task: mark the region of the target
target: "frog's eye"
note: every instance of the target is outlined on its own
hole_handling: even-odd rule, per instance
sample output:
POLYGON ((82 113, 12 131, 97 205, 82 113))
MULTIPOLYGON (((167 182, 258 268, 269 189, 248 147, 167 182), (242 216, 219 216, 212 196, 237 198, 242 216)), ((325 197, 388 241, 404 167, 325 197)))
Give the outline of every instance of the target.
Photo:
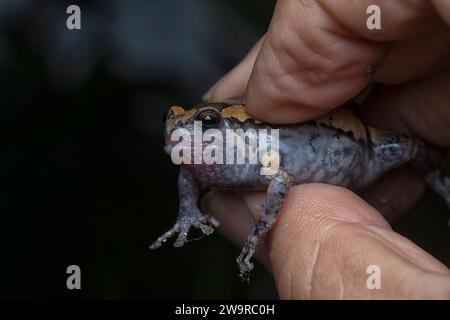
POLYGON ((202 126, 207 127, 215 127, 221 123, 222 118, 220 114, 217 110, 213 109, 205 109, 207 110, 202 110, 198 112, 195 116, 195 120, 198 121, 202 121, 202 126))

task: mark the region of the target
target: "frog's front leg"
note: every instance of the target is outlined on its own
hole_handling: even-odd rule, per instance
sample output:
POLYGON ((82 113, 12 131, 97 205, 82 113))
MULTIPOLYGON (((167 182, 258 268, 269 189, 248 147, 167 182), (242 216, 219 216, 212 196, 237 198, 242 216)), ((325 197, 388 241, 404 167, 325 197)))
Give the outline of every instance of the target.
POLYGON ((199 195, 199 186, 192 173, 182 167, 178 179, 179 203, 179 211, 177 220, 172 228, 157 239, 150 247, 150 249, 157 249, 169 238, 173 236, 174 234, 179 233, 174 245, 176 247, 182 247, 187 240, 188 232, 191 226, 192 226, 201 230, 203 234, 210 235, 214 230, 211 224, 217 226, 217 222, 204 216, 200 211, 197 206, 199 195))
POLYGON ((277 174, 273 176, 269 184, 264 202, 259 209, 260 217, 258 222, 252 231, 249 235, 241 253, 236 261, 237 261, 240 271, 240 275, 243 280, 248 280, 248 274, 253 268, 253 264, 250 260, 254 254, 259 241, 270 229, 275 222, 279 212, 281 209, 288 194, 289 189, 292 184, 292 176, 284 170, 280 168, 277 174))

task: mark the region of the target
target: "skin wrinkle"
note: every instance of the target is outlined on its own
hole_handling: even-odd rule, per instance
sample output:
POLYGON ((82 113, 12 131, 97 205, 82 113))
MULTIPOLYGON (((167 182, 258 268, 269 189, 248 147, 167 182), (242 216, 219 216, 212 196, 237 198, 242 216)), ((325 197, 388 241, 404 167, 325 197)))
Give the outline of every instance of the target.
MULTIPOLYGON (((330 285, 336 285, 336 281, 337 279, 338 291, 343 292, 344 283, 343 278, 341 271, 345 271, 345 268, 335 268, 335 266, 332 262, 340 261, 338 260, 342 257, 336 257, 334 248, 336 247, 337 240, 335 236, 336 233, 335 230, 339 230, 340 223, 338 223, 327 229, 321 237, 320 241, 326 249, 325 253, 323 253, 327 258, 322 264, 323 268, 325 265, 331 272, 331 278, 327 279, 321 286, 321 289, 317 291, 318 297, 325 294, 321 292, 325 289, 328 293, 330 285)), ((330 271, 325 273, 330 274, 330 271)), ((324 279, 322 276, 322 281, 324 279)), ((328 297, 334 299, 333 297, 328 297)))
MULTIPOLYGON (((277 251, 272 250, 272 246, 271 246, 269 254, 269 258, 272 263, 279 261, 281 262, 288 261, 290 260, 286 258, 291 250, 292 246, 294 245, 294 241, 291 240, 294 240, 290 237, 289 236, 289 241, 284 246, 280 246, 284 249, 282 253, 281 252, 282 258, 280 259, 274 259, 274 255, 278 256, 280 253, 280 248, 278 245, 277 247, 277 251)), ((275 279, 282 279, 282 276, 279 276, 284 274, 289 276, 290 278, 290 272, 283 272, 284 268, 283 269, 284 264, 281 265, 281 266, 277 268, 275 264, 275 270, 278 269, 279 271, 278 275, 275 279)), ((272 237, 273 232, 269 230, 269 232, 267 240, 272 244, 273 244, 272 237)), ((280 211, 280 216, 282 215, 284 210, 287 210, 283 208, 281 212, 280 211)), ((276 222, 276 225, 281 223, 280 222, 281 219, 276 222)))
MULTIPOLYGON (((402 296, 404 292, 412 292, 406 288, 411 287, 411 279, 417 279, 418 277, 411 276, 411 275, 418 274, 418 270, 407 268, 403 270, 403 272, 399 278, 396 278, 397 280, 395 285, 394 286, 393 290, 391 290, 391 298, 393 299, 397 296, 402 296)), ((411 297, 407 297, 408 300, 411 297)))
MULTIPOLYGON (((260 73, 261 76, 252 82, 258 81, 258 85, 264 89, 263 92, 267 92, 267 97, 283 97, 282 90, 283 89, 276 86, 270 85, 276 81, 277 75, 271 72, 266 72, 265 73, 263 69, 260 73), (268 77, 267 81, 264 77, 268 77)), ((268 49, 262 52, 267 55, 271 53, 272 57, 266 59, 261 55, 258 56, 255 62, 255 66, 250 77, 250 82, 251 84, 254 77, 255 70, 260 70, 261 68, 271 70, 280 70, 281 67, 279 59, 273 54, 273 49, 268 49), (261 64, 258 60, 266 61, 270 61, 274 65, 269 66, 261 64)), ((246 102, 248 102, 249 93, 248 92, 252 90, 252 87, 247 85, 247 90, 246 102)), ((269 46, 273 45, 268 41, 267 36, 262 47, 269 46)), ((252 104, 259 107, 261 104, 257 101, 252 104)), ((251 115, 251 108, 249 108, 249 112, 251 115)), ((252 97, 255 95, 249 95, 252 97)), ((260 97, 257 94, 256 97, 260 97)))
MULTIPOLYGON (((323 83, 325 78, 317 75, 320 70, 324 69, 326 64, 330 65, 331 61, 323 54, 317 50, 319 48, 314 48, 306 41, 300 41, 301 45, 299 50, 303 52, 305 56, 314 57, 314 58, 302 62, 302 67, 299 71, 298 68, 293 68, 289 65, 287 66, 283 66, 283 71, 284 75, 279 76, 280 81, 287 79, 294 79, 294 83, 301 83, 305 73, 315 75, 309 79, 318 79, 314 82, 317 84, 323 83), (296 70, 295 72, 291 72, 288 70, 296 70)), ((296 58, 298 48, 293 48, 292 46, 282 45, 286 48, 280 48, 284 55, 279 57, 280 60, 285 61, 289 59, 293 64, 298 66, 299 62, 296 58)), ((324 70, 322 73, 329 76, 328 72, 324 70)))
MULTIPOLYGON (((288 291, 292 290, 291 286, 292 284, 291 277, 292 273, 289 269, 290 269, 291 264, 287 264, 288 270, 287 271, 285 270, 286 264, 281 262, 289 261, 289 259, 285 259, 290 251, 291 253, 291 248, 293 245, 293 241, 288 241, 287 245, 284 246, 284 251, 282 254, 282 258, 273 259, 273 254, 279 255, 279 252, 270 251, 272 252, 269 255, 270 259, 274 265, 274 269, 278 271, 277 276, 274 278, 281 280, 278 282, 283 283, 283 289, 285 284, 289 284, 287 285, 290 286, 288 291), (273 262, 280 262, 282 266, 278 266, 278 269, 275 263, 273 262), (282 281, 286 277, 290 278, 287 280, 282 281)), ((278 291, 281 293, 280 289, 278 287, 278 291)))
MULTIPOLYGON (((318 264, 317 262, 321 253, 321 240, 317 241, 314 241, 315 243, 308 245, 304 245, 305 257, 307 257, 305 260, 301 259, 298 261, 296 261, 297 269, 301 269, 306 271, 302 275, 301 279, 296 279, 298 280, 296 287, 298 292, 302 292, 300 298, 311 299, 313 295, 316 282, 315 283, 314 277, 316 276, 316 272, 318 264), (312 254, 311 251, 311 247, 313 249, 312 254), (305 286, 306 290, 302 287, 305 286)), ((300 238, 304 244, 309 244, 313 236, 312 234, 315 230, 315 226, 308 223, 303 229, 300 238)), ((294 295, 293 298, 297 298, 294 295)))
MULTIPOLYGON (((317 86, 334 84, 339 82, 344 83, 344 81, 354 82, 356 77, 360 77, 368 82, 364 73, 365 72, 361 70, 365 64, 360 61, 352 61, 337 67, 332 70, 326 70, 327 67, 323 66, 319 66, 313 67, 309 66, 297 71, 288 73, 288 72, 278 78, 281 81, 285 80, 286 82, 293 83, 299 88, 299 84, 305 83, 308 85, 317 86), (305 77, 309 81, 304 81, 305 77), (308 77, 304 76, 308 74, 308 77)), ((324 56, 321 57, 326 59, 324 56)))
MULTIPOLYGON (((298 231, 305 236, 303 238, 308 238, 308 234, 312 233, 312 229, 321 229, 324 235, 320 238, 329 238, 327 235, 334 234, 333 229, 339 229, 342 224, 351 224, 353 229, 353 225, 356 225, 356 228, 360 226, 356 223, 348 222, 337 219, 330 220, 328 217, 320 212, 311 217, 310 212, 317 212, 317 209, 323 208, 323 205, 312 203, 307 203, 305 208, 299 208, 305 206, 304 202, 298 206, 294 205, 295 209, 291 211, 300 212, 307 212, 309 222, 306 222, 303 218, 303 223, 302 225, 306 223, 306 226, 298 231), (327 227, 322 229, 317 227, 320 225, 327 225, 327 227), (307 232, 303 229, 311 229, 307 232), (335 220, 335 223, 329 223, 335 220)), ((312 271, 307 273, 306 279, 309 279, 311 289, 307 289, 313 291, 313 278, 316 274, 315 265, 318 258, 319 250, 312 255, 313 260, 312 261, 313 266, 312 271)), ((327 243, 327 247, 331 243, 327 240, 320 240, 318 243, 319 246, 322 242, 327 243)), ((285 257, 289 251, 288 249, 281 260, 282 261, 287 261, 285 257)), ((293 245, 291 240, 289 243, 289 248, 293 245)), ((296 197, 297 200, 302 197, 296 197)), ((309 262, 308 265, 312 265, 309 262)), ((331 236, 330 240, 333 238, 331 236)), ((307 297, 308 299, 311 295, 307 297)))
POLYGON ((356 33, 365 38, 374 41, 396 41, 411 38, 418 35, 424 34, 434 27, 434 18, 436 14, 432 7, 425 1, 416 1, 417 4, 424 4, 420 9, 415 5, 410 2, 404 1, 376 1, 372 0, 368 1, 342 1, 341 7, 335 7, 334 0, 330 1, 319 1, 321 5, 327 13, 337 21, 356 33), (387 14, 383 15, 384 17, 383 32, 373 32, 373 30, 367 30, 365 22, 366 8, 373 4, 377 5, 386 13, 395 12, 396 16, 391 16, 387 14), (356 22, 355 18, 349 19, 344 19, 344 15, 348 17, 350 15, 348 11, 350 9, 352 17, 362 17, 356 22), (353 9, 358 6, 359 10, 353 9), (345 12, 341 8, 346 8, 345 12), (420 11, 420 15, 416 14, 420 11), (420 24, 420 28, 416 27, 420 24))
MULTIPOLYGON (((354 43, 358 42, 361 47, 366 47, 370 46, 374 47, 375 44, 371 43, 369 40, 362 37, 352 30, 348 28, 327 11, 325 7, 322 5, 321 1, 317 1, 318 6, 320 7, 322 11, 326 13, 334 22, 334 27, 329 29, 324 28, 319 23, 318 27, 323 33, 333 35, 337 38, 341 38, 341 41, 335 41, 338 43, 342 42, 342 40, 350 40, 354 42, 354 43), (337 29, 343 29, 342 32, 336 32, 337 29)), ((368 62, 367 65, 373 67, 382 64, 391 45, 390 43, 381 44, 380 43, 376 46, 382 47, 382 53, 380 53, 380 57, 378 59, 378 63, 376 63, 372 66, 368 62)), ((349 67, 345 65, 339 68, 345 70, 349 67)), ((353 80, 355 78, 348 77, 342 79, 353 80)), ((362 75, 365 73, 365 69, 364 71, 359 73, 362 75)), ((359 62, 360 65, 364 65, 364 63, 359 62)), ((359 65, 355 61, 353 64, 359 65)), ((331 47, 335 47, 334 43, 331 47)), ((347 46, 343 45, 344 49, 347 46)), ((356 71, 355 74, 359 74, 356 71)), ((376 75, 372 75, 373 78, 376 75)), ((360 2, 355 2, 358 4, 360 2)), ((340 74, 339 71, 337 74, 340 74)), ((349 63, 350 65, 353 63, 349 63)), ((330 47, 330 45, 327 46, 330 47)))
MULTIPOLYGON (((288 242, 282 246, 276 246, 278 251, 272 251, 272 246, 270 249, 269 258, 272 263, 281 262, 292 261, 286 257, 293 255, 289 254, 293 251, 291 249, 295 243, 295 237, 290 236, 283 239, 288 242), (281 255, 282 255, 281 260, 278 256, 280 255, 280 248, 284 249, 281 255)), ((276 264, 274 269, 279 271, 275 279, 279 279, 279 283, 283 283, 283 289, 286 284, 288 287, 288 291, 291 298, 293 295, 292 290, 292 275, 294 272, 290 270, 292 267, 292 262, 287 265, 288 269, 287 271, 285 270, 286 264, 283 263, 277 268, 276 264), (286 276, 288 279, 284 280, 286 276)), ((267 239, 271 244, 274 244, 273 237, 273 232, 270 230, 267 239)), ((284 213, 282 212, 291 209, 288 207, 283 207, 280 213, 280 217, 285 216, 290 213, 284 213)), ((282 225, 282 220, 281 218, 276 222, 276 226, 282 225)), ((277 290, 282 294, 281 293, 280 289, 277 290)), ((279 231, 279 228, 276 229, 279 231)))
POLYGON ((340 272, 338 272, 337 275, 339 279, 339 285, 340 287, 338 299, 341 300, 343 300, 345 296, 345 287, 343 278, 340 272))
MULTIPOLYGON (((323 291, 323 283, 319 282, 320 285, 318 286, 317 290, 314 290, 313 283, 313 278, 318 276, 320 273, 317 268, 319 266, 326 266, 328 261, 335 261, 341 258, 340 256, 336 256, 336 244, 339 243, 338 238, 334 235, 340 233, 335 231, 341 228, 341 224, 337 223, 332 225, 325 229, 319 228, 321 231, 321 236, 318 242, 321 250, 317 252, 317 254, 314 258, 313 263, 314 265, 312 269, 311 280, 311 296, 307 298, 313 298, 313 300, 315 296, 314 292, 317 291, 319 296, 321 295, 321 291, 323 291), (320 264, 318 263, 320 255, 327 257, 324 262, 320 264), (326 248, 323 251, 322 248, 326 248)), ((342 292, 344 288, 344 283, 341 271, 345 271, 345 268, 339 268, 333 270, 332 274, 332 279, 336 279, 333 277, 337 277, 339 281, 339 292, 342 292)), ((333 263, 327 265, 335 265, 333 263)))
MULTIPOLYGON (((325 220, 331 219, 337 222, 345 222, 352 223, 356 222, 347 216, 349 215, 335 215, 338 208, 345 208, 346 211, 357 212, 367 212, 367 204, 360 205, 360 201, 349 201, 343 204, 341 199, 331 196, 328 190, 330 190, 330 186, 321 184, 312 184, 314 189, 315 193, 314 194, 308 190, 305 192, 303 188, 308 188, 308 183, 301 186, 296 186, 292 188, 294 192, 294 199, 309 199, 311 200, 301 202, 297 208, 297 212, 309 213, 306 216, 315 220, 313 223, 320 223, 325 220), (318 211, 315 208, 323 208, 322 210, 318 211), (309 214, 312 212, 317 212, 314 215, 309 214), (315 190, 318 186, 321 190, 315 190), (327 188, 325 191, 321 188, 327 188), (329 213, 333 211, 333 215, 329 213)), ((357 216, 359 220, 358 223, 367 223, 369 222, 382 227, 391 228, 384 219, 373 220, 371 215, 364 215, 358 214, 357 216)), ((344 188, 336 187, 331 187, 343 191, 356 200, 360 200, 360 198, 344 188)), ((334 189, 332 193, 336 192, 334 189)))
MULTIPOLYGON (((291 58, 291 61, 297 62, 298 53, 294 52, 299 48, 294 48, 291 43, 302 44, 301 50, 305 57, 316 58, 310 60, 319 61, 319 69, 324 65, 333 66, 335 62, 333 58, 325 54, 329 50, 330 46, 323 44, 322 40, 310 35, 315 32, 308 30, 296 30, 296 28, 292 27, 293 29, 292 36, 295 37, 294 41, 282 41, 280 46, 281 52, 287 53, 289 58, 291 58)), ((315 28, 318 24, 313 24, 315 28)), ((312 28, 309 25, 308 28, 312 28)))
MULTIPOLYGON (((272 88, 266 92, 270 92, 272 93, 272 97, 278 97, 282 98, 283 96, 284 88, 281 86, 271 86, 270 84, 275 82, 277 78, 277 75, 272 73, 267 73, 267 76, 271 79, 267 82, 264 82, 266 86, 268 85, 272 88)), ((278 59, 274 59, 273 61, 277 61, 279 63, 278 59)))
MULTIPOLYGON (((287 59, 297 65, 298 63, 298 48, 294 48, 291 43, 301 44, 301 48, 300 51, 305 52, 304 57, 314 57, 313 61, 306 62, 304 68, 293 75, 285 71, 288 70, 296 69, 289 65, 284 68, 286 76, 281 76, 280 80, 288 76, 292 76, 292 78, 303 78, 305 73, 313 75, 310 80, 315 79, 317 80, 312 82, 318 84, 330 82, 326 80, 331 75, 341 74, 341 70, 348 70, 348 66, 342 66, 331 70, 327 70, 335 65, 335 53, 326 54, 335 45, 331 45, 324 46, 317 38, 309 36, 312 32, 312 31, 297 30, 299 26, 293 25, 295 26, 288 27, 294 32, 286 32, 282 34, 292 35, 295 39, 291 41, 290 39, 283 40, 284 38, 277 42, 279 49, 278 51, 287 55, 279 58, 284 61, 287 59), (308 66, 314 61, 317 66, 308 66), (298 73, 297 77, 294 75, 298 73)), ((319 26, 322 24, 316 21, 315 26, 319 26)), ((302 82, 297 79, 293 82, 302 82)), ((334 78, 333 82, 340 80, 334 78)), ((337 43, 342 42, 342 40, 334 42, 337 43)))
MULTIPOLYGON (((355 252, 367 253, 370 249, 374 247, 378 247, 382 248, 381 252, 385 251, 382 255, 387 257, 394 256, 394 252, 391 247, 385 245, 385 243, 378 238, 369 233, 368 236, 370 237, 363 243, 357 243, 359 246, 355 252), (368 247, 363 244, 367 244, 370 246, 368 247), (373 242, 369 240, 372 238, 373 242), (362 245, 364 247, 359 247, 362 245)), ((336 240, 338 244, 338 247, 342 247, 342 242, 348 242, 348 238, 353 238, 350 236, 351 230, 349 232, 345 232, 345 237, 342 237, 335 233, 329 234, 329 237, 336 240)), ((355 270, 361 270, 357 272, 365 275, 365 269, 364 265, 368 263, 368 256, 363 256, 359 258, 360 266, 356 267, 355 270)), ((340 265, 339 269, 344 271, 346 270, 342 268, 343 264, 341 263, 347 259, 336 252, 332 252, 333 256, 338 260, 337 265, 340 265)), ((365 231, 356 229, 355 231, 356 239, 365 239, 360 233, 365 231)), ((409 265, 409 261, 405 260, 403 256, 398 256, 399 260, 409 265)), ((352 282, 352 274, 355 274, 355 272, 350 272, 348 279, 350 285, 352 282)), ((352 256, 351 252, 344 251, 348 255, 352 256)), ((387 266, 387 270, 391 270, 392 266, 387 266)), ((383 269, 386 270, 386 265, 383 269)))
MULTIPOLYGON (((285 275, 286 276, 277 278, 277 279, 281 279, 285 278, 285 280, 283 281, 279 281, 283 283, 283 291, 288 292, 289 292, 289 295, 285 297, 282 296, 283 293, 281 291, 279 287, 279 283, 277 283, 277 290, 279 293, 280 297, 290 299, 292 299, 294 293, 293 286, 292 275, 296 273, 292 270, 292 263, 288 263, 288 269, 285 273, 285 275)), ((286 261, 284 256, 282 261, 286 261)), ((280 268, 280 273, 283 269, 285 268, 280 268)), ((284 251, 287 252, 288 250, 284 251)))
MULTIPOLYGON (((325 13, 335 21, 335 23, 344 28, 348 30, 353 34, 355 34, 359 36, 357 37, 365 38, 363 35, 359 34, 359 33, 348 26, 342 23, 338 17, 334 14, 334 11, 329 9, 327 5, 324 5, 323 1, 317 1, 318 4, 325 13)), ((357 5, 355 6, 362 5, 360 1, 353 1, 350 0, 350 2, 352 2, 352 5, 357 5)))
MULTIPOLYGON (((330 30, 324 29, 320 26, 319 27, 320 30, 324 30, 329 33, 337 35, 338 37, 345 38, 352 41, 357 40, 365 41, 369 40, 361 35, 357 32, 341 22, 328 8, 327 6, 322 3, 324 2, 320 0, 315 2, 320 8, 334 23, 333 28, 330 28, 330 30), (335 31, 338 30, 337 25, 342 32, 338 33, 335 31)), ((357 1, 353 4, 360 5, 360 1, 357 1)))
POLYGON ((314 286, 313 288, 314 282, 314 277, 316 273, 317 263, 319 256, 321 248, 321 242, 319 241, 316 246, 312 253, 312 262, 310 268, 306 268, 308 269, 306 278, 310 280, 307 280, 307 284, 306 299, 311 299, 312 293, 314 290, 314 286))
MULTIPOLYGON (((285 75, 281 75, 269 73, 265 75, 267 75, 270 77, 268 81, 261 81, 264 83, 277 83, 277 86, 271 86, 271 91, 274 92, 274 87, 279 91, 284 92, 293 92, 306 91, 301 89, 301 84, 310 84, 307 82, 302 81, 305 73, 305 69, 301 69, 303 70, 298 71, 298 79, 289 74, 285 75), (289 77, 289 80, 282 81, 285 77, 289 77), (295 83, 295 87, 291 86, 295 83)), ((354 86, 355 81, 353 73, 349 74, 351 75, 341 76, 337 80, 333 80, 333 82, 341 80, 341 86, 342 85, 349 85, 354 86), (349 79, 346 81, 342 81, 345 77, 349 79)), ((309 108, 321 108, 327 104, 326 101, 318 103, 308 106, 308 103, 304 101, 303 103, 309 108)), ((365 86, 368 80, 363 71, 360 71, 361 77, 360 81, 364 82, 361 87, 365 86)), ((335 72, 330 73, 337 74, 341 74, 340 70, 344 70, 353 69, 348 65, 344 65, 339 69, 335 72)), ((278 61, 279 68, 275 68, 275 70, 284 70, 287 68, 279 64, 280 56, 273 60, 278 61)), ((358 62, 350 62, 350 65, 354 65, 356 66, 362 63, 358 62)), ((346 96, 340 100, 346 100, 352 96, 346 96)), ((278 92, 275 96, 280 96, 281 100, 283 100, 282 96, 278 92)), ((329 94, 325 95, 325 99, 328 99, 329 94)), ((272 95, 266 94, 268 98, 272 95)), ((317 74, 316 70, 313 74, 317 74)), ((325 109, 329 109, 328 105, 325 109)), ((290 50, 284 50, 288 52, 290 50)), ((312 98, 306 98, 310 100, 312 98)), ((264 73, 261 74, 264 76, 264 73)), ((323 78, 321 81, 323 82, 323 78)))

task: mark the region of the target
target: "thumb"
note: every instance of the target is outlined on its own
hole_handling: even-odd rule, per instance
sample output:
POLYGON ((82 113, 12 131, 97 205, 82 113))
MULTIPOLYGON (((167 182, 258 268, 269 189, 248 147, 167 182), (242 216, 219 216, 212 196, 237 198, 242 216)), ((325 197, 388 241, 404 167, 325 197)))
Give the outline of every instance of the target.
MULTIPOLYGON (((402 236, 394 232, 378 212, 353 193, 343 188, 321 184, 308 184, 291 188, 289 195, 276 223, 259 247, 259 257, 272 271, 280 297, 284 299, 360 299, 377 298, 381 299, 450 298, 450 273, 446 267, 430 255, 402 236), (378 278, 380 287, 374 290, 370 284, 374 277, 378 278)), ((203 204, 205 211, 213 215, 222 222, 220 231, 241 247, 258 217, 257 209, 265 195, 261 193, 247 193, 241 194, 216 191, 205 198, 203 204)))

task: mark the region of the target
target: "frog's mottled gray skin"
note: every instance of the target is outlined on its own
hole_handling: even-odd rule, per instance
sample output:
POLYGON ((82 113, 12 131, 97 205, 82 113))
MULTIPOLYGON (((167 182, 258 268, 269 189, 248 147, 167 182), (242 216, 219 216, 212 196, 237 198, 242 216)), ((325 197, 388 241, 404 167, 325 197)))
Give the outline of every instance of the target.
POLYGON ((261 165, 243 164, 215 164, 211 165, 203 164, 182 165, 178 183, 180 201, 179 216, 173 228, 161 236, 150 247, 156 249, 171 236, 178 232, 178 237, 173 245, 180 248, 186 241, 188 231, 191 226, 201 229, 204 234, 209 235, 214 231, 211 225, 215 222, 201 213, 197 206, 199 189, 220 188, 267 190, 267 195, 260 209, 260 218, 237 260, 243 278, 254 268, 250 261, 258 242, 276 221, 277 215, 282 207, 291 185, 313 182, 319 182, 342 186, 358 192, 364 189, 388 171, 407 162, 411 162, 424 171, 425 178, 432 188, 443 197, 450 207, 450 179, 443 176, 441 171, 428 167, 424 145, 420 140, 407 135, 390 133, 364 124, 347 110, 337 109, 320 119, 294 125, 273 125, 255 120, 246 113, 244 103, 239 100, 228 100, 221 103, 211 103, 202 105, 186 111, 180 107, 172 107, 167 120, 165 129, 166 141, 166 152, 170 154, 172 148, 177 142, 170 142, 170 133, 177 128, 184 128, 192 132, 194 119, 201 110, 212 109, 220 118, 220 122, 214 127, 225 133, 225 129, 279 129, 280 170, 273 176, 265 176, 260 173, 261 165))

